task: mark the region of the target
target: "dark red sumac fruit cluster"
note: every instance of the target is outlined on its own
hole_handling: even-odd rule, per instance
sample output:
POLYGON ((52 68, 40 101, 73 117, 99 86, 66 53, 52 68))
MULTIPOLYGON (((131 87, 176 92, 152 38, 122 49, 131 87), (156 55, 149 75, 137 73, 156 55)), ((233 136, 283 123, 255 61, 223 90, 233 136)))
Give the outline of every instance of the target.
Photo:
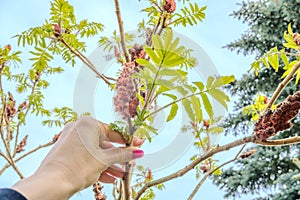
POLYGON ((289 121, 291 120, 298 115, 300 108, 300 90, 293 95, 288 96, 285 101, 277 105, 276 109, 272 112, 271 110, 267 111, 264 115, 260 117, 260 119, 256 122, 254 130, 257 139, 261 141, 266 141, 269 137, 273 136, 278 132, 291 128, 293 124, 289 121))

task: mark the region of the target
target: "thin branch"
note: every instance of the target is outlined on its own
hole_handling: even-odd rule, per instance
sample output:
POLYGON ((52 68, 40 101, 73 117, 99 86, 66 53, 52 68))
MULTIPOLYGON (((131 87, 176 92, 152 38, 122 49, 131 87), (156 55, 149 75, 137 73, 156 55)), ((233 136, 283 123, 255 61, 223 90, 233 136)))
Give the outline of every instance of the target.
POLYGON ((1 135, 0 133, 2 141, 6 150, 7 156, 8 157, 10 162, 9 162, 14 169, 22 180, 24 177, 20 170, 18 168, 15 164, 15 163, 9 150, 9 148, 6 142, 5 143, 5 139, 3 134, 1 131, 1 135))
POLYGON ((206 132, 205 130, 207 137, 206 135, 207 139, 207 144, 206 151, 209 150, 211 145, 210 136, 208 129, 206 129, 206 132))
MULTIPOLYGON (((132 176, 134 166, 132 162, 126 162, 125 165, 125 170, 124 175, 122 179, 123 193, 123 198, 126 200, 130 200, 131 193, 130 188, 130 187, 132 176)), ((127 121, 129 128, 130 136, 131 140, 129 144, 126 144, 126 146, 132 146, 132 140, 134 133, 136 130, 132 125, 132 123, 130 117, 129 118, 128 116, 127 121)))
MULTIPOLYGON (((55 143, 54 141, 50 141, 50 142, 40 145, 37 147, 25 153, 19 157, 14 160, 14 164, 15 163, 19 161, 29 155, 39 150, 40 149, 47 147, 55 143)), ((6 164, 0 171, 0 175, 7 169, 11 166, 11 163, 10 162, 6 164)))
POLYGON ((162 22, 160 29, 157 34, 160 35, 161 35, 162 31, 163 33, 164 28, 166 28, 167 27, 166 22, 167 16, 165 15, 163 15, 162 22))
POLYGON ((283 139, 274 140, 260 141, 258 140, 253 143, 258 144, 264 146, 283 146, 295 144, 300 143, 300 136, 296 136, 292 137, 283 139))
MULTIPOLYGON (((20 127, 22 123, 22 121, 20 120, 17 125, 15 138, 14 149, 13 158, 16 155, 17 151, 18 140, 20 127)), ((33 83, 33 85, 31 89, 31 92, 29 96, 33 95, 38 81, 40 79, 36 79, 33 83)), ((24 119, 25 119, 29 111, 31 106, 30 102, 29 102, 26 109, 24 113, 24 119)))
POLYGON ((157 2, 156 0, 155 2, 152 3, 157 7, 160 12, 165 12, 163 10, 157 2))
POLYGON ((150 33, 147 37, 146 39, 146 43, 148 46, 152 46, 152 38, 153 34, 156 34, 157 30, 160 25, 160 24, 162 17, 162 13, 161 11, 159 18, 157 22, 150 33))
POLYGON ((246 145, 245 143, 240 150, 238 152, 234 158, 224 163, 205 174, 205 175, 196 186, 188 198, 188 200, 192 200, 195 195, 198 191, 199 189, 208 177, 216 171, 228 164, 232 162, 233 162, 238 159, 240 154, 243 150, 246 145))
MULTIPOLYGON (((7 157, 9 160, 9 162, 14 169, 20 177, 21 179, 24 178, 23 174, 21 172, 15 164, 15 163, 11 154, 10 149, 8 146, 8 144, 6 143, 2 127, 1 128, 0 133, 1 139, 6 150, 7 156, 7 157)), ((5 116, 4 117, 5 113, 5 110, 4 110, 3 110, 1 121, 1 127, 3 124, 3 120, 5 116)), ((5 98, 3 104, 4 109, 7 108, 6 107, 6 103, 5 98)))
POLYGON ((3 105, 2 110, 0 122, 1 123, 0 125, 2 130, 2 127, 3 123, 5 108, 5 101, 3 88, 2 83, 2 74, 1 74, 4 67, 4 62, 1 66, 0 71, 0 90, 2 94, 1 93, 1 97, 2 105, 3 105))
POLYGON ((122 50, 123 50, 126 61, 126 62, 130 62, 130 57, 126 47, 125 36, 123 24, 123 20, 122 19, 120 10, 119 1, 117 0, 113 1, 115 2, 115 6, 116 12, 119 28, 121 43, 122 50))
POLYGON ((134 196, 134 200, 138 200, 141 196, 147 189, 151 187, 165 182, 182 176, 184 175, 191 170, 197 165, 201 162, 212 156, 217 153, 228 150, 234 147, 251 142, 255 142, 255 136, 253 135, 251 136, 245 137, 243 138, 230 143, 222 146, 219 146, 198 157, 198 158, 188 165, 181 169, 169 175, 159 179, 151 181, 147 183, 137 192, 135 198, 134 196))
POLYGON ((77 50, 73 49, 64 39, 59 40, 75 55, 84 63, 100 78, 108 85, 111 85, 110 81, 109 80, 109 79, 112 80, 112 78, 109 78, 97 71, 96 67, 91 63, 89 59, 85 57, 82 53, 77 50))
MULTIPOLYGON (((0 156, 1 156, 9 163, 10 163, 10 161, 8 157, 0 150, 0 156)), ((0 174, 1 176, 1 172, 0 174)), ((9 166, 10 166, 11 165, 9 165, 9 166)))
POLYGON ((123 191, 122 192, 123 186, 122 185, 122 181, 120 181, 119 192, 118 199, 116 200, 121 200, 123 191))
POLYGON ((25 153, 16 159, 15 158, 15 162, 16 162, 33 153, 39 150, 40 149, 50 146, 55 143, 54 141, 50 141, 50 142, 40 145, 37 147, 25 153))
POLYGON ((130 189, 130 185, 132 176, 133 168, 134 165, 132 163, 128 162, 125 165, 125 170, 124 175, 122 179, 122 187, 123 185, 122 192, 123 190, 122 195, 123 193, 122 198, 125 200, 130 200, 131 193, 130 189))
MULTIPOLYGON (((246 137, 243 138, 222 146, 218 146, 217 148, 211 150, 199 157, 191 163, 185 167, 181 169, 176 172, 164 177, 147 183, 137 192, 135 197, 134 200, 138 200, 141 195, 149 188, 151 187, 165 182, 182 176, 184 175, 191 170, 197 165, 201 162, 215 154, 224 151, 228 150, 234 147, 252 142, 253 143, 265 146, 280 146, 289 145, 293 144, 300 143, 300 136, 297 136, 289 138, 277 140, 271 140, 263 142, 259 141, 256 140, 255 135, 250 136, 246 137)), ((241 148, 243 149, 245 145, 241 148)), ((239 154, 242 151, 240 150, 239 154)), ((227 164, 227 161, 226 163, 223 164, 227 164)), ((219 166, 222 167, 223 165, 219 166)))
POLYGON ((198 191, 199 189, 206 180, 211 174, 211 171, 205 174, 205 175, 196 186, 190 195, 189 194, 188 200, 192 200, 195 195, 198 191))
POLYGON ((265 112, 269 110, 275 102, 282 91, 293 78, 295 74, 300 67, 300 62, 299 62, 297 63, 293 66, 293 67, 291 71, 278 86, 277 88, 273 94, 273 95, 268 103, 268 104, 265 109, 265 112))

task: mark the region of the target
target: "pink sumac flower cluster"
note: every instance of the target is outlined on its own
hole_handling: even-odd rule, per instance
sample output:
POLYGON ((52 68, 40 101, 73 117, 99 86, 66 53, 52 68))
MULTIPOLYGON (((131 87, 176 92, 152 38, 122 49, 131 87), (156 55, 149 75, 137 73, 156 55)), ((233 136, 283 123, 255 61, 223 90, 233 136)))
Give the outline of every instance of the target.
POLYGON ((176 9, 176 4, 175 0, 166 0, 164 5, 163 6, 164 11, 171 13, 173 13, 176 9))
POLYGON ((294 33, 293 36, 294 41, 296 44, 296 45, 300 46, 300 37, 299 33, 294 33))
POLYGON ((140 46, 136 44, 133 48, 129 50, 131 57, 131 62, 128 62, 123 65, 123 69, 118 78, 116 82, 116 95, 113 100, 114 100, 115 111, 119 113, 123 119, 126 119, 135 117, 137 113, 137 108, 139 104, 139 100, 136 95, 138 91, 139 93, 138 84, 139 84, 137 79, 131 77, 134 73, 138 72, 141 66, 135 62, 136 59, 141 58, 145 58, 146 53, 145 52, 142 46, 140 46))

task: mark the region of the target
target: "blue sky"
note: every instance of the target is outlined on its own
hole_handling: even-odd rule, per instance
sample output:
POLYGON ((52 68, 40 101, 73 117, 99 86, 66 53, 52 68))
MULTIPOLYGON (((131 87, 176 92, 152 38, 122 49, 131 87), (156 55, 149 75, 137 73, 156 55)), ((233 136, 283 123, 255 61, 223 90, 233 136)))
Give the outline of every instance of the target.
MULTIPOLYGON (((242 32, 248 27, 228 15, 233 11, 239 7, 235 4, 239 1, 202 0, 199 4, 208 6, 206 13, 206 19, 197 26, 184 29, 176 29, 174 30, 187 36, 204 49, 210 58, 212 59, 220 74, 225 75, 233 74, 240 78, 242 73, 248 70, 253 57, 245 57, 234 52, 231 52, 221 47, 239 37, 242 32)), ((49 15, 49 1, 33 0, 19 1, 13 0, 9 1, 1 0, 0 9, 0 47, 8 44, 12 45, 13 50, 17 50, 16 40, 10 37, 30 28, 42 24, 49 15)), ((78 61, 75 67, 68 66, 58 59, 54 63, 61 66, 66 70, 63 74, 50 78, 50 86, 45 92, 45 105, 50 108, 55 107, 65 106, 73 107, 73 97, 75 84, 81 68, 82 64, 78 61)), ((76 14, 78 20, 85 19, 92 21, 99 21, 105 25, 105 30, 103 34, 109 36, 117 27, 113 1, 105 0, 100 1, 92 0, 86 1, 70 0, 70 3, 74 6, 76 14)), ((187 175, 165 184, 166 188, 163 192, 157 192, 157 199, 186 199, 192 190, 197 181, 193 172, 187 175)), ((54 128, 42 127, 40 124, 41 119, 30 117, 26 127, 24 127, 22 134, 29 134, 27 150, 50 140, 54 134, 59 132, 60 128, 54 128)), ((135 0, 120 1, 126 31, 135 30, 141 16, 139 12, 143 4, 135 0)), ((17 164, 23 171, 26 176, 30 175, 36 168, 50 148, 41 151, 25 159, 17 164)), ((183 167, 191 156, 196 152, 191 146, 180 159, 175 160, 172 164, 154 174, 154 178, 160 177, 183 167)), ((208 180, 199 191, 195 199, 209 199, 216 200, 223 199, 223 192, 213 185, 208 180)), ((11 185, 19 179, 13 170, 9 169, 0 178, 0 187, 6 187, 11 185)), ((172 136, 167 134, 157 140, 160 143, 146 144, 144 148, 146 154, 161 145, 166 145, 172 136)), ((101 99, 105 92, 100 83, 95 94, 95 102, 102 102, 94 107, 100 110, 106 105, 101 99)), ((72 198, 74 200, 89 199, 93 199, 93 195, 90 188, 82 192, 72 198)), ((97 47, 97 38, 87 40, 87 50, 86 55, 90 55, 97 47)), ((23 52, 23 63, 16 71, 29 69, 30 62, 26 61, 28 49, 21 49, 23 52)), ((217 156, 217 158, 224 161, 230 159, 237 149, 217 156)), ((111 118, 96 111, 95 115, 99 119, 106 122, 110 122, 111 118)), ((222 136, 218 143, 223 144, 233 139, 231 136, 222 136)), ((110 187, 105 185, 107 195, 110 196, 109 191, 110 187)), ((17 102, 22 100, 21 95, 17 97, 17 102)), ((0 159, 0 167, 5 162, 0 159)), ((6 86, 12 90, 11 85, 6 86)))

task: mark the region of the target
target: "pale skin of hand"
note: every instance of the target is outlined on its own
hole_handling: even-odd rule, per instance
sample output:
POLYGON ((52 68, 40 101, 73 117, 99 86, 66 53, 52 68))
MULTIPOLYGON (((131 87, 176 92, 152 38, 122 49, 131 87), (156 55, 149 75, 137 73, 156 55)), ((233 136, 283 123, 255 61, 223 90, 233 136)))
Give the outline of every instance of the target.
POLYGON ((88 187, 98 180, 104 183, 113 183, 116 178, 121 178, 124 174, 124 170, 116 165, 117 163, 122 164, 126 162, 143 156, 143 151, 136 148, 142 145, 144 141, 135 137, 133 139, 133 147, 114 147, 113 143, 124 144, 126 143, 119 133, 110 130, 107 125, 90 117, 82 117, 80 120, 66 125, 60 138, 52 148, 33 175, 16 183, 11 188, 23 194, 29 200, 51 200, 55 199, 62 200, 68 199, 73 195, 83 189, 88 187))

